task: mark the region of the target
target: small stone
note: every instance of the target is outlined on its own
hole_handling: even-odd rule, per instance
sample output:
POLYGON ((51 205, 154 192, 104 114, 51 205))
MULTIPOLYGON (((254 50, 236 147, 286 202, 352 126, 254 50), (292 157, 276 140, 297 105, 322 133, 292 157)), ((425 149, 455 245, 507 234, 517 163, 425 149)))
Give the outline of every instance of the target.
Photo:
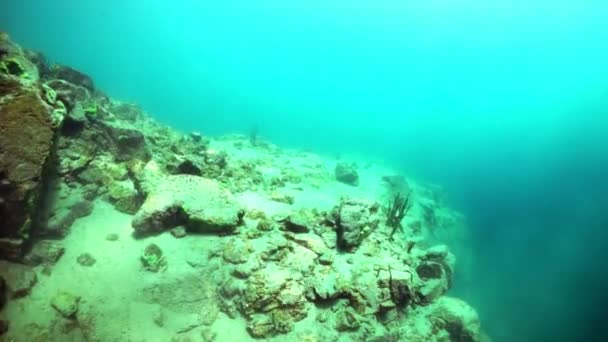
POLYGON ((217 333, 215 332, 210 328, 206 328, 201 330, 201 336, 204 342, 210 342, 215 341, 216 337, 217 337, 217 333))
POLYGON ((283 203, 290 205, 294 204, 295 200, 294 196, 289 194, 282 194, 277 192, 273 192, 270 196, 270 199, 276 202, 283 203))
POLYGON ((260 219, 265 219, 266 217, 265 212, 261 210, 254 208, 248 211, 246 215, 247 217, 253 220, 260 219))
POLYGON ((336 329, 339 331, 344 331, 355 330, 359 328, 361 324, 361 319, 351 307, 347 307, 346 309, 339 311, 336 317, 336 329))
POLYGON ((119 240, 119 235, 115 233, 109 233, 111 234, 107 234, 105 239, 108 241, 115 241, 119 240))
POLYGON ((270 231, 272 230, 274 225, 272 220, 268 219, 264 217, 259 220, 256 227, 260 231, 270 231))
POLYGON ((317 321, 322 323, 327 321, 329 318, 327 312, 322 311, 324 312, 320 312, 316 317, 317 321))
POLYGON ((76 318, 76 314, 78 310, 80 299, 80 297, 66 292, 61 291, 56 294, 51 300, 51 305, 59 314, 65 318, 72 319, 76 318))
POLYGON ((200 132, 191 132, 190 134, 190 138, 195 142, 200 142, 202 138, 202 136, 200 132))
POLYGON ((162 310, 159 310, 155 316, 154 317, 153 321, 155 325, 162 328, 164 325, 165 318, 164 314, 162 310))
POLYGON ((323 265, 330 265, 333 263, 334 259, 334 258, 333 254, 327 253, 322 253, 318 259, 318 262, 323 265))
POLYGON ((186 228, 183 226, 179 226, 170 230, 171 235, 172 235, 176 238, 182 238, 186 236, 187 234, 186 228))
POLYGON ((83 253, 77 257, 77 262, 82 266, 88 267, 93 266, 96 262, 96 260, 91 254, 87 253, 83 253))
POLYGON ((155 244, 149 244, 145 249, 142 254, 140 258, 142 264, 145 269, 151 272, 155 272, 164 271, 167 267, 166 261, 163 255, 163 253, 159 246, 155 244))

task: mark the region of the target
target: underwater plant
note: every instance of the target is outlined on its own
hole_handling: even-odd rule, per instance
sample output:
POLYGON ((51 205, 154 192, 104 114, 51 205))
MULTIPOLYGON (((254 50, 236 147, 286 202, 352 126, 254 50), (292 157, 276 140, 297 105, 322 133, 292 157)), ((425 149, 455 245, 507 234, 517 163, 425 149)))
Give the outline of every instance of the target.
POLYGON ((391 240, 397 229, 401 227, 401 222, 407 213, 410 207, 409 198, 410 200, 410 193, 405 198, 399 192, 394 195, 393 200, 388 202, 387 209, 387 219, 386 223, 388 226, 393 228, 389 236, 390 236, 391 240))

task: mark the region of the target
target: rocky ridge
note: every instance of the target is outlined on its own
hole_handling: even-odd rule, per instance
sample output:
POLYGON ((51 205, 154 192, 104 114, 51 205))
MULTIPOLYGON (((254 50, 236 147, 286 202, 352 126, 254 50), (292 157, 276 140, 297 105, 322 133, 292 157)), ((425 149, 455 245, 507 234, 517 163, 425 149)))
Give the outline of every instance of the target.
MULTIPOLYGON (((208 253, 204 266, 190 265, 202 274, 182 281, 163 281, 142 290, 147 299, 189 316, 202 311, 209 313, 176 330, 176 337, 194 331, 206 341, 214 340, 213 325, 221 311, 230 318, 244 317, 251 338, 279 338, 287 335, 291 340, 324 341, 358 340, 373 341, 484 341, 476 311, 462 301, 447 296, 455 269, 455 257, 444 244, 435 244, 430 237, 457 224, 461 217, 445 208, 438 189, 408 183, 399 175, 385 178, 389 192, 411 191, 416 202, 393 239, 385 218, 385 198, 342 197, 329 210, 297 206, 298 192, 341 181, 353 188, 364 182, 353 163, 338 162, 333 172, 321 160, 303 168, 283 162, 278 157, 299 158, 298 153, 284 151, 258 138, 253 145, 245 136, 227 136, 219 139, 231 142, 234 149, 256 149, 257 157, 239 159, 199 133, 181 134, 155 121, 136 105, 114 100, 96 88, 91 77, 64 65, 48 65, 41 54, 20 48, 2 33, 0 45, 0 257, 20 264, 0 261, 0 305, 28 296, 39 280, 36 271, 49 273, 65 251, 60 239, 68 235, 74 221, 91 213, 97 200, 109 201, 116 210, 132 216, 132 228, 138 238, 161 234, 198 235, 203 241, 208 233, 220 237, 208 253), (240 199, 253 192, 288 209, 278 214, 248 206, 240 199), (193 305, 172 307, 166 300, 176 290, 193 305), (214 286, 197 287, 202 278, 209 279, 214 286)), ((88 340, 102 340, 80 303, 83 296, 60 290, 49 302, 63 328, 52 330, 59 335, 77 330, 88 340)), ((142 255, 143 268, 158 273, 170 272, 172 265, 165 262, 160 246, 149 245, 142 255)), ((156 325, 169 324, 161 316, 156 325)))

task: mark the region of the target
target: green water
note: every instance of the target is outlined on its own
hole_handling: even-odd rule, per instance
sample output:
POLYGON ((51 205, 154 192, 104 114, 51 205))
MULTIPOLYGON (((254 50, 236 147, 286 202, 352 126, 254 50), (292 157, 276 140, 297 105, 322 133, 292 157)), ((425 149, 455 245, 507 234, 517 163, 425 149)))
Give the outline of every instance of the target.
POLYGON ((602 321, 608 272, 604 264, 608 224, 606 171, 608 164, 608 47, 608 3, 594 0, 482 1, 264 1, 128 1, 5 0, 0 9, 0 24, 19 44, 41 50, 51 59, 90 73, 99 87, 116 98, 136 101, 161 121, 179 129, 214 135, 235 132, 246 133, 255 125, 263 136, 280 145, 300 147, 327 154, 357 153, 401 167, 405 173, 444 185, 454 205, 465 212, 474 233, 475 279, 457 284, 454 291, 472 303, 480 312, 484 329, 497 341, 601 340, 606 335, 595 325, 602 321))

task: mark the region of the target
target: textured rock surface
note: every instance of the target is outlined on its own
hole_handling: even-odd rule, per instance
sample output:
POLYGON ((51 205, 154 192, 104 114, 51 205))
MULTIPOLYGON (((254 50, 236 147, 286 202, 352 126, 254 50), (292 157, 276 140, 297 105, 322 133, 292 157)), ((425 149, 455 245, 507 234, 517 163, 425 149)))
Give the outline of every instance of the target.
POLYGON ((10 298, 18 298, 26 296, 30 294, 32 287, 37 283, 37 277, 32 267, 20 264, 16 264, 4 261, 0 261, 0 277, 4 279, 8 290, 8 294, 10 298))
POLYGON ((355 165, 351 163, 342 162, 338 162, 335 167, 335 176, 337 180, 343 183, 355 186, 359 185, 359 176, 355 165))
POLYGON ((80 297, 67 292, 59 291, 51 300, 51 305, 61 316, 65 318, 72 319, 76 318, 76 316, 79 307, 80 297))
POLYGON ((197 176, 185 175, 174 175, 170 176, 164 176, 154 182, 156 186, 146 185, 152 189, 142 206, 134 218, 132 224, 137 232, 152 232, 165 230, 183 224, 189 230, 201 232, 232 232, 241 222, 244 212, 229 191, 224 189, 215 181, 197 176))
POLYGON ((32 226, 36 222, 35 212, 39 204, 46 164, 53 147, 56 123, 54 119, 53 108, 47 103, 42 89, 35 86, 25 86, 13 77, 0 74, 0 239, 4 240, 9 239, 14 241, 14 250, 3 249, 4 244, 0 243, 0 258, 18 259, 23 251, 23 244, 29 239, 32 226))
POLYGON ((336 224, 338 240, 338 245, 345 249, 351 249, 357 246, 373 231, 377 228, 381 220, 380 212, 380 207, 378 203, 374 202, 353 199, 343 198, 340 204, 333 209, 333 214, 336 224))
MULTIPOLYGON (((326 160, 307 152, 283 150, 256 137, 254 145, 244 136, 230 136, 210 140, 197 133, 181 134, 154 121, 136 105, 115 101, 94 88, 90 77, 65 66, 47 66, 41 54, 25 53, 11 43, 6 50, 0 33, 0 113, 24 97, 28 105, 45 109, 51 120, 45 123, 56 138, 53 162, 42 219, 35 235, 63 238, 69 233, 65 241, 38 240, 20 264, 0 263, 0 308, 4 291, 9 301, 0 317, 11 319, 10 340, 43 341, 172 340, 241 340, 273 338, 288 341, 481 341, 477 313, 464 302, 444 296, 452 283, 454 256, 434 238, 458 223, 458 216, 446 208, 437 189, 406 181, 399 175, 386 177, 362 167, 361 187, 342 186, 335 180, 356 186, 360 180, 355 164, 339 163, 333 171, 326 160), (372 178, 393 192, 407 188, 415 194, 412 211, 406 216, 399 238, 392 239, 379 203, 383 195, 367 182, 372 178), (175 239, 168 233, 139 240, 123 230, 130 220, 137 233, 152 233, 172 229, 175 239), (59 313, 42 322, 33 322, 25 308, 59 313), (76 295, 58 291, 86 284, 87 292, 82 301, 76 295), (75 220, 91 211, 94 202, 96 217, 83 220, 76 231, 68 229, 75 220), (41 275, 33 296, 26 296, 37 282, 36 272, 41 275), (188 234, 193 231, 221 233, 217 235, 188 234), (61 129, 54 131, 54 125, 63 116, 61 129), (226 323, 235 329, 226 332, 226 323), (103 202, 110 202, 119 213, 103 202)), ((16 155, 23 159, 9 166, 20 175, 38 165, 26 154, 39 149, 8 144, 14 154, 6 154, 2 143, 0 150, 1 163, 16 155)), ((0 248, 19 256, 26 233, 14 239, 0 239, 0 248)), ((2 191, 18 191, 14 181, 0 182, 0 209, 5 203, 2 191)), ((44 178, 33 173, 22 182, 38 190, 44 178)), ((28 115, 11 120, 36 124, 28 115)), ((26 130, 20 145, 38 132, 26 130)), ((1 120, 0 131, 13 127, 1 120)))

